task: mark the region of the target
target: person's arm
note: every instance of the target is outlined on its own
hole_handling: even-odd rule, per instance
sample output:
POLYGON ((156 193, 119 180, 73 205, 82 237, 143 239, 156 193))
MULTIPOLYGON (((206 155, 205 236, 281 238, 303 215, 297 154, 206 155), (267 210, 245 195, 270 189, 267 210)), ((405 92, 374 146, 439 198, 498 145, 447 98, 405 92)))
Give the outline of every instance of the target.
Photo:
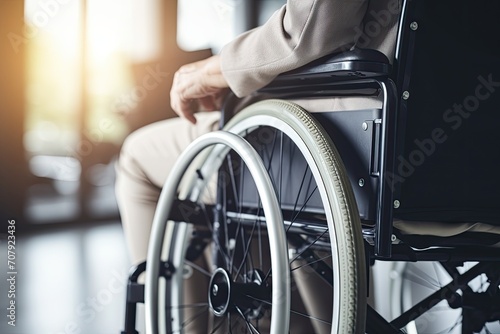
POLYGON ((263 25, 239 36, 223 48, 220 56, 215 56, 203 61, 184 66, 176 73, 171 94, 171 106, 178 114, 194 123, 195 119, 193 115, 199 102, 207 109, 215 110, 221 106, 217 102, 229 86, 238 97, 245 96, 266 85, 281 73, 297 68, 334 51, 350 48, 355 42, 356 33, 359 29, 366 11, 368 0, 288 0, 286 5, 279 10, 263 25))
POLYGON ((223 74, 234 93, 238 96, 245 96, 266 85, 270 82, 279 74, 299 67, 325 55, 338 51, 348 49, 354 45, 356 36, 360 30, 368 4, 368 0, 288 0, 286 5, 279 10, 262 26, 245 33, 224 47, 221 53, 221 64, 223 74))

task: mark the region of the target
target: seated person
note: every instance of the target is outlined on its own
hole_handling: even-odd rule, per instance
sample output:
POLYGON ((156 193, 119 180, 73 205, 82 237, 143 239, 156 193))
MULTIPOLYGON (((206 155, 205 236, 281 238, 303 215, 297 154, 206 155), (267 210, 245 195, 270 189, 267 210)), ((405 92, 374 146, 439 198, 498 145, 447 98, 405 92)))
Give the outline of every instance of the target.
POLYGON ((323 56, 355 47, 377 49, 386 55, 389 59, 393 58, 400 7, 400 0, 288 0, 265 24, 241 35, 223 48, 220 54, 198 62, 182 66, 175 74, 172 89, 170 93, 171 107, 181 118, 162 121, 145 127, 130 135, 124 143, 117 167, 117 197, 132 263, 137 264, 146 259, 149 237, 156 205, 162 186, 177 157, 194 139, 203 134, 218 129, 221 103, 230 88, 238 97, 244 97, 268 84, 279 74, 302 66, 323 56), (200 110, 210 111, 196 113, 200 110))

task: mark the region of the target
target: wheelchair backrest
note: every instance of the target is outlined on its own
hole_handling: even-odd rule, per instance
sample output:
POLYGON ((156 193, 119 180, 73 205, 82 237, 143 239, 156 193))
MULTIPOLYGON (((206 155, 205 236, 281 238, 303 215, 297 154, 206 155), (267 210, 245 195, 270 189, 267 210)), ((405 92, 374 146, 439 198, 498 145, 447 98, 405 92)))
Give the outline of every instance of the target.
POLYGON ((500 22, 500 2, 487 0, 413 0, 406 2, 397 54, 395 79, 401 95, 398 131, 400 150, 396 157, 396 169, 394 175, 395 197, 400 203, 394 214, 400 218, 414 220, 457 221, 480 221, 500 224, 500 179, 497 175, 500 167, 500 22))

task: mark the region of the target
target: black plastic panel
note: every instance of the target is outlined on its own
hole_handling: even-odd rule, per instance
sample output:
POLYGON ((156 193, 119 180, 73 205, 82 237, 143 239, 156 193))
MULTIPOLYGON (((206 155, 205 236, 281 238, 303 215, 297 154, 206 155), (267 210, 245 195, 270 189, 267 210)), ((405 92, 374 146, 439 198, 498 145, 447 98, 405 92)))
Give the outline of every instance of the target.
MULTIPOLYGON (((344 162, 354 190, 360 213, 361 219, 374 221, 376 213, 376 201, 377 179, 373 166, 377 166, 378 162, 374 153, 378 150, 378 144, 373 141, 378 138, 376 120, 380 118, 381 111, 377 109, 351 111, 314 113, 313 115, 330 135, 344 162), (366 122, 366 128, 362 124, 366 122)), ((308 212, 322 212, 322 206, 318 191, 313 192, 315 184, 310 174, 304 174, 306 167, 305 159, 289 140, 284 137, 282 142, 280 135, 273 130, 265 127, 249 134, 246 138, 259 152, 270 171, 271 178, 276 187, 278 197, 281 198, 282 207, 293 212, 300 210, 307 200, 307 204, 302 210, 308 212), (302 194, 298 199, 296 196, 300 189, 302 194), (283 147, 283 154, 280 156, 280 147, 283 147)), ((244 206, 257 207, 257 198, 255 186, 249 177, 249 171, 244 171, 243 177, 244 181, 243 202, 244 206)))
POLYGON ((381 116, 381 110, 375 109, 371 110, 364 110, 333 112, 317 113, 312 114, 316 118, 329 134, 342 159, 346 168, 356 197, 361 219, 371 221, 375 220, 376 210, 376 195, 378 178, 376 174, 379 163, 377 154, 379 147, 378 139, 380 135, 380 127, 378 121, 381 116), (366 123, 366 130, 364 130, 363 123, 366 123))

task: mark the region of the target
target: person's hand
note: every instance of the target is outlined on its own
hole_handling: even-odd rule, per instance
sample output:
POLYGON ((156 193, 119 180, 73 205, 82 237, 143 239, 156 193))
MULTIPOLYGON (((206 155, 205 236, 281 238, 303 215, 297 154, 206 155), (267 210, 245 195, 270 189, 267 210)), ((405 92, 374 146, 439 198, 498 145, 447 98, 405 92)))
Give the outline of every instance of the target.
POLYGON ((219 56, 213 56, 204 60, 182 66, 175 74, 172 87, 170 94, 171 107, 179 116, 185 118, 195 125, 196 119, 193 114, 199 111, 211 111, 220 110, 222 101, 228 91, 228 84, 222 74, 219 56))

